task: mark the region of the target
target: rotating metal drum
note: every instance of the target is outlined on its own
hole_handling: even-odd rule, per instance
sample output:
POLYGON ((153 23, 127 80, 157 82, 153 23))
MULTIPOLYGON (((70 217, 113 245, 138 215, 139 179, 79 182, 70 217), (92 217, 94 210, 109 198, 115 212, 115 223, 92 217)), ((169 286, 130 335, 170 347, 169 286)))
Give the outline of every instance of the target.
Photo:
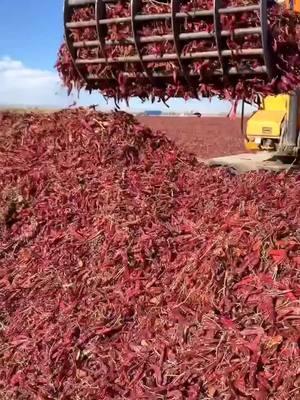
MULTIPOLYGON (((199 10, 195 9, 191 12, 182 12, 183 1, 173 0, 169 2, 171 12, 156 14, 142 13, 142 2, 138 0, 130 0, 130 16, 115 18, 107 17, 107 8, 118 2, 111 0, 65 0, 64 13, 65 39, 69 50, 78 73, 85 82, 88 89, 101 89, 101 82, 103 78, 101 73, 90 73, 91 69, 101 71, 105 66, 116 65, 131 65, 132 70, 136 68, 152 86, 163 88, 173 79, 172 73, 159 73, 149 67, 150 63, 162 63, 177 62, 180 77, 182 84, 193 89, 200 83, 210 83, 218 79, 232 82, 249 77, 262 77, 271 80, 274 76, 274 62, 268 25, 267 10, 267 0, 258 1, 256 5, 247 5, 236 7, 223 7, 223 0, 214 0, 214 8, 207 10, 199 10), (223 30, 221 20, 223 16, 234 16, 249 12, 255 12, 259 14, 259 26, 235 29, 233 32, 229 30, 223 30), (261 45, 257 48, 240 49, 236 52, 227 47, 227 39, 232 36, 239 37, 245 37, 249 35, 257 35, 261 45), (140 36, 140 27, 147 23, 152 23, 156 21, 166 21, 171 27, 171 34, 140 36), (126 23, 131 24, 131 36, 121 40, 108 41, 106 36, 108 27, 113 24, 123 24, 126 23), (218 60, 219 66, 212 74, 204 74, 191 72, 189 65, 193 62, 205 59, 218 60), (182 28, 184 20, 195 21, 200 18, 212 20, 213 30, 208 32, 202 31, 184 32, 182 28), (173 43, 174 52, 160 55, 143 54, 143 45, 159 43, 169 41, 173 43), (214 40, 214 49, 209 51, 197 51, 183 52, 184 44, 194 40, 214 40), (83 21, 75 21, 71 19, 75 9, 89 5, 94 11, 94 18, 83 21), (130 45, 134 48, 134 54, 112 57, 107 50, 109 46, 119 46, 130 45), (262 63, 254 68, 239 68, 233 65, 235 60, 242 57, 248 60, 261 58, 262 63), (73 31, 77 29, 90 29, 95 29, 96 37, 91 40, 82 40, 74 39, 73 31), (94 48, 93 57, 81 57, 82 51, 89 51, 94 48)), ((126 79, 136 79, 136 75, 126 72, 126 79)), ((118 76, 109 77, 117 81, 118 76)))

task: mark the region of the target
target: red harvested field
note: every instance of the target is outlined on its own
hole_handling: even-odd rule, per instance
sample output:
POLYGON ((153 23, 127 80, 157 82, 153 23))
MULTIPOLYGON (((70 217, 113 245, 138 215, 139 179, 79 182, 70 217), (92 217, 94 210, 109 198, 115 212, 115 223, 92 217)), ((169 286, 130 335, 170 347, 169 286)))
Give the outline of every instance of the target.
POLYGON ((125 113, 103 114, 89 110, 75 109, 52 113, 0 113, 0 400, 300 400, 300 175, 292 172, 276 174, 268 172, 233 175, 226 169, 208 167, 177 147, 164 136, 143 127, 131 116, 125 113))
POLYGON ((160 130, 166 133, 171 140, 174 140, 177 145, 194 154, 201 159, 207 159, 213 157, 237 154, 246 152, 240 126, 241 122, 239 118, 232 120, 226 118, 210 117, 212 118, 182 117, 163 117, 141 116, 137 119, 154 130, 160 130))

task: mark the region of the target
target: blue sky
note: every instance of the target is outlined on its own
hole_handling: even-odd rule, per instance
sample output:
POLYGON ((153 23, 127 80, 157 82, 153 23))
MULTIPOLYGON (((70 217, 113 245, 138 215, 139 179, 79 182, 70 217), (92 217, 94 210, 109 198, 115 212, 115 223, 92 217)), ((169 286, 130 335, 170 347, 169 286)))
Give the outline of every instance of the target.
MULTIPOLYGON (((1 0, 0 13, 1 13, 0 34, 0 104, 21 105, 66 106, 72 103, 77 96, 75 94, 68 98, 65 91, 61 86, 53 67, 55 63, 57 50, 63 38, 63 0, 1 0)), ((214 99, 211 103, 206 100, 199 101, 193 100, 186 102, 180 99, 169 101, 170 110, 179 112, 192 111, 215 114, 222 112, 226 113, 230 108, 229 104, 214 99)), ((83 105, 98 104, 104 109, 113 108, 113 102, 107 105, 101 95, 97 94, 89 95, 81 92, 78 103, 83 105)), ((142 103, 135 99, 130 102, 131 109, 136 112, 145 109, 167 109, 159 104, 142 103)), ((125 104, 122 108, 126 109, 125 104)))
POLYGON ((14 0, 1 0, 0 48, 2 55, 7 55, 16 60, 21 60, 27 67, 42 69, 51 69, 55 62, 56 51, 63 36, 62 14, 63 4, 62 0, 14 0))

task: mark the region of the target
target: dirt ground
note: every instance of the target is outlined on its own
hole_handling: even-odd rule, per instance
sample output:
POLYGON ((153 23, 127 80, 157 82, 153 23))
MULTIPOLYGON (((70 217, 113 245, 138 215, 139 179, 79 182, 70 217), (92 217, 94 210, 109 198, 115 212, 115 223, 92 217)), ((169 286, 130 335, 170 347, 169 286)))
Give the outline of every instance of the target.
POLYGON ((231 120, 228 118, 222 118, 214 117, 210 118, 184 117, 163 117, 139 116, 139 121, 154 130, 158 130, 165 131, 168 137, 176 142, 180 146, 186 150, 193 153, 200 158, 205 159, 218 156, 238 154, 245 152, 243 139, 240 128, 240 119, 231 120))

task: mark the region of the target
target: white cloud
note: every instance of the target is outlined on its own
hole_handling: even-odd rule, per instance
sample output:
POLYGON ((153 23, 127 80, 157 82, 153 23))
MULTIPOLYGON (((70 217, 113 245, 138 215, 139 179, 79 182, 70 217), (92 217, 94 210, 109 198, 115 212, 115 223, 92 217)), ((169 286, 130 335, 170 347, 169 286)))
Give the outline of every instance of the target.
MULTIPOLYGON (((58 77, 55 71, 30 68, 23 64, 21 61, 12 59, 8 56, 0 58, 0 104, 3 105, 60 107, 67 106, 77 99, 77 95, 67 96, 66 90, 62 87, 58 77)), ((95 96, 90 96, 84 94, 79 102, 83 104, 92 104, 95 100, 95 96)), ((97 100, 102 102, 101 96, 97 95, 97 100)))
POLYGON ((0 58, 0 103, 8 105, 26 105, 31 106, 42 105, 53 106, 57 104, 62 105, 67 100, 63 92, 58 96, 56 93, 59 86, 58 80, 56 74, 51 71, 28 68, 21 61, 12 59, 8 57, 0 58))

